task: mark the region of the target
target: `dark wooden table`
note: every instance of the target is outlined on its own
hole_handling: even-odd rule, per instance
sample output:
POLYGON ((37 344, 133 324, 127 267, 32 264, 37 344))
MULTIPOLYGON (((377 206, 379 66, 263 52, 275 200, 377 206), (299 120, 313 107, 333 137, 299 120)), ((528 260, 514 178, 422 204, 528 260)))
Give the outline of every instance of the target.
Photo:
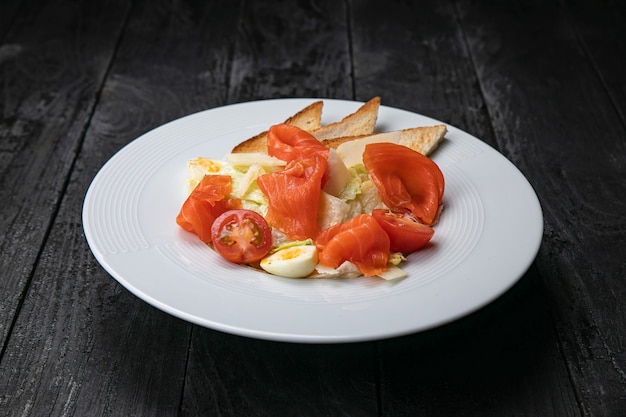
POLYGON ((590 0, 546 2, 402 1, 136 1, 2 0, 0 12, 0 416, 159 416, 182 415, 237 416, 622 416, 626 414, 626 32, 624 3, 590 0), (278 97, 328 97, 363 101, 379 95, 385 105, 425 114, 465 130, 499 150, 521 170, 535 189, 543 207, 545 227, 541 249, 531 268, 509 292, 474 314, 439 328, 394 339, 346 344, 315 345, 257 340, 196 326, 168 315, 129 293, 101 268, 89 250, 80 220, 85 193, 96 172, 115 152, 141 134, 183 115, 232 103, 278 97))

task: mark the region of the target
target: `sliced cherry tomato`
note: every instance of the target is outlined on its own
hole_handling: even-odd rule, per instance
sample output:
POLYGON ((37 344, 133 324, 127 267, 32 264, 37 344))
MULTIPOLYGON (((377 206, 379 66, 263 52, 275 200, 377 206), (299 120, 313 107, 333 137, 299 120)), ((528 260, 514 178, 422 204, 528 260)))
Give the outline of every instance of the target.
POLYGON ((390 243, 388 235, 370 214, 361 214, 347 221, 328 228, 321 232, 315 242, 318 249, 320 262, 335 269, 345 261, 353 262, 365 276, 377 275, 386 270, 390 247, 390 243))
POLYGON ((260 260, 268 254, 272 246, 272 233, 270 227, 262 216, 254 211, 242 209, 230 210, 222 214, 216 218, 211 229, 211 234, 214 247, 219 254, 227 260, 235 263, 244 264, 255 262, 260 260))
POLYGON ((434 233, 434 229, 417 221, 409 211, 392 211, 384 209, 376 209, 372 211, 372 216, 387 233, 390 240, 390 249, 394 252, 400 252, 404 254, 408 254, 424 247, 431 239, 434 233))
POLYGON ((374 143, 366 145, 363 155, 364 165, 368 171, 386 206, 392 209, 409 209, 416 218, 425 224, 432 225, 437 221, 444 191, 444 176, 435 162, 423 155, 407 147, 392 143, 374 143))
POLYGON ((285 161, 289 162, 295 159, 300 159, 310 157, 313 153, 318 153, 327 159, 329 151, 321 142, 308 132, 295 126, 284 124, 278 124, 270 127, 267 138, 268 150, 268 154, 285 161))
POLYGON ((176 219, 177 224, 187 231, 196 234, 204 243, 211 243, 211 227, 215 219, 221 214, 228 210, 241 208, 241 204, 240 200, 228 197, 232 190, 232 180, 230 176, 220 175, 206 175, 195 188, 183 204, 179 213, 176 219))

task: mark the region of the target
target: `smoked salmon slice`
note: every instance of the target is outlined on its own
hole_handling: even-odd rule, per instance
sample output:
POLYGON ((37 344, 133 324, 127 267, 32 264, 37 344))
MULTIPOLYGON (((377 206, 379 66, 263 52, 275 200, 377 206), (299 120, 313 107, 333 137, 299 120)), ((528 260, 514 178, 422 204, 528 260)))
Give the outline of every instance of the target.
POLYGON ((437 221, 445 187, 443 174, 435 162, 423 155, 407 147, 392 143, 375 143, 366 145, 363 155, 363 162, 384 203, 392 210, 407 209, 421 222, 427 225, 432 225, 437 221))
POLYGON ((288 163, 284 170, 262 175, 257 179, 257 183, 262 192, 267 196, 269 203, 268 211, 265 217, 270 226, 275 228, 293 240, 302 240, 316 237, 320 230, 317 220, 317 216, 322 180, 326 170, 326 160, 322 155, 315 153, 310 157, 299 159, 295 159, 288 163))
POLYGON ((356 265, 363 275, 368 276, 378 275, 386 270, 390 248, 390 241, 388 235, 370 214, 361 214, 347 221, 328 228, 321 232, 315 241, 317 246, 320 263, 336 269, 345 261, 349 261, 356 265))
POLYGON ((297 159, 307 158, 315 153, 319 153, 327 159, 329 151, 318 139, 306 131, 295 126, 284 124, 278 124, 270 127, 267 138, 268 152, 269 155, 287 162, 297 159))
POLYGON ((177 224, 187 231, 196 234, 204 243, 211 243, 211 227, 215 219, 221 214, 228 210, 241 208, 241 201, 234 198, 229 198, 232 188, 232 180, 230 176, 224 175, 206 175, 194 189, 183 204, 176 219, 177 224))

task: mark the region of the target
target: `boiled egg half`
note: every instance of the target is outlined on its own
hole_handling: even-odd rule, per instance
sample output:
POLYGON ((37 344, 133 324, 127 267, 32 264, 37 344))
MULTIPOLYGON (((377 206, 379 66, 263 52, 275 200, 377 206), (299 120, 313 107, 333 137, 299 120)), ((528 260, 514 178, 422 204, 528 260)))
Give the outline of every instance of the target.
POLYGON ((271 274, 291 278, 299 278, 306 277, 314 271, 318 261, 317 248, 313 245, 301 245, 297 246, 293 246, 281 249, 261 260, 260 265, 262 269, 271 274))

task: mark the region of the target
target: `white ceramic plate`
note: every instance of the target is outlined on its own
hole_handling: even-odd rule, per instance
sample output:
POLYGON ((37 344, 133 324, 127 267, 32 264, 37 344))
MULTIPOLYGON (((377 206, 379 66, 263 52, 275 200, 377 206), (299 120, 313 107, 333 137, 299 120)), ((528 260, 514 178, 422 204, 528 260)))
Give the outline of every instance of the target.
MULTIPOLYGON (((392 337, 420 331, 444 324, 474 311, 495 299, 508 289, 524 274, 537 254, 543 233, 542 212, 535 192, 519 170, 499 153, 478 139, 451 126, 445 140, 432 157, 439 165, 446 179, 445 208, 430 247, 410 256, 404 268, 410 276, 402 280, 389 282, 376 278, 329 280, 302 280, 277 277, 226 262, 195 237, 176 226, 175 218, 185 197, 186 160, 200 156, 222 159, 238 143, 282 121, 314 100, 310 99, 276 99, 237 104, 196 113, 166 124, 143 135, 122 149, 105 164, 94 179, 86 195, 83 210, 83 225, 89 245, 99 263, 128 290, 152 305, 184 320, 224 332, 268 340, 315 343, 355 342, 392 337)), ((393 130, 441 122, 407 111, 381 106, 377 125, 379 130, 393 130)), ((324 99, 323 123, 333 122, 356 110, 363 103, 324 99)))

